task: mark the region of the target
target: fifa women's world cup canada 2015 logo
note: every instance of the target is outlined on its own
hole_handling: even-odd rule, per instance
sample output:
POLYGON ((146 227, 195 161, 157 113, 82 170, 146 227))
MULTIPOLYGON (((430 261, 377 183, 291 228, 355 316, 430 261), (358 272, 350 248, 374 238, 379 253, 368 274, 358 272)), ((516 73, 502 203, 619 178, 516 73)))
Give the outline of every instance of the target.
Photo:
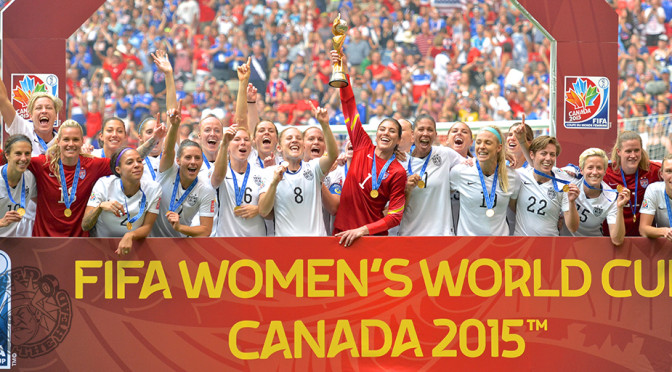
POLYGON ((565 83, 564 108, 565 113, 564 118, 564 124, 566 128, 608 129, 610 125, 609 120, 609 81, 607 77, 565 76, 565 83))

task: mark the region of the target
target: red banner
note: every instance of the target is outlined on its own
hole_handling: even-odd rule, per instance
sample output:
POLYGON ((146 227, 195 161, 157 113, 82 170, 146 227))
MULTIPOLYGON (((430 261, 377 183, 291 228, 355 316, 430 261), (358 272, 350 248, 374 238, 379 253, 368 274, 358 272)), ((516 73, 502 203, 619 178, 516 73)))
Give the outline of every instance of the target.
POLYGON ((672 364, 672 286, 670 249, 662 240, 628 239, 624 246, 615 249, 606 238, 363 238, 348 250, 340 247, 336 238, 147 239, 121 260, 114 255, 117 239, 0 239, 0 246, 12 259, 12 361, 17 369, 90 370, 94 365, 106 370, 240 370, 244 371, 439 370, 587 370, 668 370, 672 364))

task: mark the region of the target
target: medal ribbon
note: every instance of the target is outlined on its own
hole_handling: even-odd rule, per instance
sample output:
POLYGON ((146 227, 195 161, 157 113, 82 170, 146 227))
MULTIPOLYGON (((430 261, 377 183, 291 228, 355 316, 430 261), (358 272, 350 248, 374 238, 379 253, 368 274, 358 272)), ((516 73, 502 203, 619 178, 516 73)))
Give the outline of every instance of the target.
POLYGON ((546 178, 551 179, 554 188, 556 192, 563 192, 562 188, 558 188, 557 182, 559 182, 563 184, 570 184, 570 181, 567 181, 556 178, 552 172, 551 171, 551 175, 546 174, 535 169, 533 169, 535 174, 539 175, 546 178))
POLYGON ((72 190, 70 194, 68 194, 68 190, 64 172, 63 165, 59 158, 59 164, 60 178, 63 197, 64 202, 66 209, 69 209, 75 198, 79 178, 80 170, 80 160, 78 157, 76 168, 72 185, 72 190))
MULTIPOLYGON (((419 174, 421 180, 424 175, 430 159, 432 154, 432 150, 430 147, 430 151, 426 158, 422 167, 419 174)), ((409 158, 408 164, 408 168, 407 172, 410 177, 413 174, 411 162, 412 158, 412 153, 415 146, 414 144, 411 149, 411 152, 409 158)))
POLYGON ((476 160, 476 164, 479 175, 481 185, 486 203, 488 209, 493 209, 494 199, 496 192, 497 185, 498 179, 498 170, 499 164, 497 164, 495 171, 492 185, 490 194, 488 193, 483 173, 478 160, 476 160))
POLYGON ((376 162, 375 147, 372 156, 372 168, 371 172, 372 178, 371 177, 372 186, 372 190, 378 190, 381 184, 384 175, 386 171, 390 165, 396 158, 396 154, 393 154, 391 158, 387 160, 384 166, 378 175, 376 167, 376 162))
POLYGON ((127 217, 127 221, 132 224, 133 223, 137 221, 144 213, 146 205, 146 196, 143 190, 140 188, 141 193, 142 191, 142 196, 140 204, 140 209, 138 213, 134 216, 131 218, 129 209, 127 205, 127 199, 128 199, 124 191, 124 188, 122 180, 120 178, 120 183, 122 192, 124 195, 125 201, 124 199, 126 213, 127 217))
MULTIPOLYGON (((618 190, 612 189, 607 189, 594 187, 588 184, 584 177, 583 182, 583 184, 588 188, 594 190, 598 190, 604 192, 614 192, 618 194, 619 193, 618 190)), ((607 198, 607 200, 612 201, 607 198)))
POLYGON ((670 205, 669 197, 667 194, 666 190, 664 188, 663 193, 666 204, 666 209, 668 217, 669 226, 672 227, 672 209, 670 205))
MULTIPOLYGON (((635 178, 635 182, 634 203, 631 203, 631 209, 633 217, 635 217, 637 210, 637 202, 638 194, 637 196, 639 179, 638 175, 639 169, 638 167, 636 173, 635 178)), ((624 187, 628 188, 628 187, 625 175, 621 167, 621 174, 624 187)))
POLYGON ((237 179, 235 174, 236 172, 232 168, 229 160, 229 168, 231 172, 234 187, 235 197, 236 206, 240 206, 242 204, 243 198, 251 168, 249 163, 247 163, 246 171, 243 180, 242 186, 239 188, 237 183, 237 179))
MULTIPOLYGON (((156 180, 156 174, 151 163, 148 158, 146 156, 144 160, 148 167, 153 180, 156 180)), ((162 152, 159 156, 159 158, 160 160, 162 156, 162 152)))
POLYGON ((209 171, 211 167, 211 166, 209 161, 205 155, 203 151, 202 154, 204 162, 206 165, 208 169, 209 171))
MULTIPOLYGON (((2 176, 4 179, 5 184, 7 191, 8 196, 10 200, 13 204, 18 204, 13 198, 11 192, 9 184, 7 177, 7 169, 8 165, 6 165, 6 166, 2 168, 2 176)), ((25 210, 25 177, 22 173, 21 197, 21 203, 19 204, 20 208, 24 208, 25 210)))
POLYGON ((194 188, 198 182, 198 177, 196 177, 189 187, 185 191, 178 201, 176 198, 177 192, 180 181, 179 169, 178 169, 172 193, 171 201, 170 202, 169 211, 174 212, 176 211, 178 207, 182 204, 187 197, 194 188))
POLYGON ((259 163, 261 168, 264 168, 264 164, 260 157, 258 155, 258 159, 257 159, 259 163))

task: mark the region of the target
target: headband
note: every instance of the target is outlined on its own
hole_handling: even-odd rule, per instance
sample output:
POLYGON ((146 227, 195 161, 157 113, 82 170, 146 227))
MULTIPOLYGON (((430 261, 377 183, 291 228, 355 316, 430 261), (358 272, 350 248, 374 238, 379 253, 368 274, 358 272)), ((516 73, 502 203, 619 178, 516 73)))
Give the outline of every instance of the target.
POLYGON ((498 139, 500 144, 503 143, 501 136, 498 132, 497 130, 492 127, 485 127, 481 129, 481 133, 483 131, 487 131, 495 135, 498 139))
POLYGON ((148 116, 150 117, 145 118, 140 124, 137 131, 141 134, 144 124, 150 120, 156 120, 156 118, 154 117, 148 116))
POLYGON ((116 160, 116 164, 114 165, 118 166, 120 165, 119 163, 122 156, 127 150, 132 149, 129 147, 127 147, 122 150, 121 151, 118 156, 116 160))

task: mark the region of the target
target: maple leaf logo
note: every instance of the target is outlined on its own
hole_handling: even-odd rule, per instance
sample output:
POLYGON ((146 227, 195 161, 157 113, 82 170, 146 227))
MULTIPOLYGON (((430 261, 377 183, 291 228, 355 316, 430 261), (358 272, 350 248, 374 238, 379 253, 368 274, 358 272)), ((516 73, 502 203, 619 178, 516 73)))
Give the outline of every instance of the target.
POLYGON ((579 78, 576 82, 572 84, 572 88, 566 93, 566 98, 567 102, 574 106, 575 109, 579 109, 583 108, 592 107, 596 98, 597 98, 598 94, 597 88, 593 86, 589 88, 587 86, 587 81, 583 79, 579 78))

